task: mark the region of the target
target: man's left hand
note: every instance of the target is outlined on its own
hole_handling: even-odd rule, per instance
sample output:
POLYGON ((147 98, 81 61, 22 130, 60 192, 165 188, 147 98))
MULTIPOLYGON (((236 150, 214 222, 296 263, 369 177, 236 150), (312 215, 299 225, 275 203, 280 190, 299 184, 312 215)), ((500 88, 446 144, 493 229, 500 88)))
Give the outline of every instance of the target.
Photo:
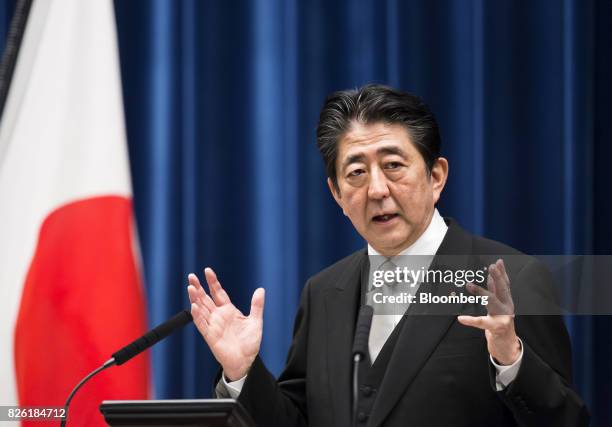
POLYGON ((514 307, 510 290, 510 282, 503 261, 499 258, 496 263, 492 264, 488 267, 487 290, 481 287, 471 283, 467 285, 467 290, 474 295, 488 296, 487 316, 472 316, 460 315, 457 319, 461 324, 478 328, 484 330, 490 355, 501 365, 512 365, 519 357, 521 353, 520 342, 516 334, 514 324, 514 307))

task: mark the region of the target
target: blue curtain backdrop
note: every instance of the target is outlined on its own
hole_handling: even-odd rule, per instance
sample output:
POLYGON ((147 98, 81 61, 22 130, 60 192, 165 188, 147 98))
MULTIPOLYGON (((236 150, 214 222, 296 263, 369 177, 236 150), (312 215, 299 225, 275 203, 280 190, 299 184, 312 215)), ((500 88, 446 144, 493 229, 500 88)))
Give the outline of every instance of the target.
MULTIPOLYGON (((116 0, 116 8, 135 203, 148 294, 150 324, 157 324, 187 305, 186 275, 212 265, 237 306, 248 312, 252 290, 262 285, 267 291, 262 355, 271 371, 279 374, 290 342, 293 319, 301 287, 310 275, 364 245, 327 192, 323 165, 315 146, 315 131, 319 110, 328 92, 380 81, 419 94, 431 105, 441 124, 444 155, 450 160, 450 177, 440 208, 443 215, 454 217, 467 229, 534 254, 591 253, 612 254, 612 208, 609 173, 612 107, 612 2, 605 0, 494 1, 311 0, 222 1, 116 0)), ((566 318, 573 342, 576 388, 589 404, 596 425, 612 425, 610 367, 612 318, 600 316, 566 318)), ((153 354, 155 393, 158 398, 209 397, 217 365, 193 326, 155 347, 153 354)), ((7 0, 0 9, 4 33, 14 2, 7 0)))

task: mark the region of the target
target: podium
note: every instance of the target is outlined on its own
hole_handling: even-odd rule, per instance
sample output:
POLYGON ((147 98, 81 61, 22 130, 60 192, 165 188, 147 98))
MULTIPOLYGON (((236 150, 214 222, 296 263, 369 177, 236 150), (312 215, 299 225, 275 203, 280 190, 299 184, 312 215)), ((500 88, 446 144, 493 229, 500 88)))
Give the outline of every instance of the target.
POLYGON ((187 427, 255 427, 255 423, 243 407, 235 399, 203 399, 199 400, 145 400, 123 401, 103 401, 100 406, 100 410, 109 426, 114 427, 141 426, 170 427, 178 426, 187 427))

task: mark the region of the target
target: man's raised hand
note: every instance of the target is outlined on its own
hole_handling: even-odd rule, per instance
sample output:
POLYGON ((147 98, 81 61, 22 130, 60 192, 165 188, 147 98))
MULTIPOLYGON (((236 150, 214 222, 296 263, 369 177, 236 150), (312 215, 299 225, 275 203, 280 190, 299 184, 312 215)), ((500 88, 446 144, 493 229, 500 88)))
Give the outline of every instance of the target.
POLYGON ((487 316, 472 316, 460 315, 457 320, 464 325, 478 328, 484 330, 490 355, 502 365, 511 365, 519 358, 521 350, 520 343, 514 328, 514 305, 511 294, 510 281, 502 260, 498 259, 496 263, 490 265, 488 269, 487 290, 473 284, 468 284, 467 288, 470 293, 483 296, 488 296, 487 316))
POLYGON ((234 306, 211 268, 207 268, 203 271, 211 295, 206 293, 195 274, 189 274, 188 278, 189 284, 188 291, 194 323, 208 345, 216 359, 222 366, 225 376, 232 382, 245 376, 259 352, 262 336, 265 292, 263 288, 258 288, 254 293, 252 298, 250 314, 246 317, 234 306))

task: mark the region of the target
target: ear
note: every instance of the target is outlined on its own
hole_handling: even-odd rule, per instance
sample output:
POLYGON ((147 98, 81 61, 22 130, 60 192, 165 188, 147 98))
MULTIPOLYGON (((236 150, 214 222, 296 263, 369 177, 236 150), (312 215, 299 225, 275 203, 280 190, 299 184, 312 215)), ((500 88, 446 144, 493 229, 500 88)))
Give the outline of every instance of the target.
POLYGON ((433 192, 434 204, 437 203, 443 190, 448 176, 449 166, 447 159, 440 157, 435 160, 431 173, 432 186, 433 192))
POLYGON ((344 210, 343 201, 340 194, 339 190, 335 187, 331 179, 329 177, 327 180, 327 184, 330 191, 337 204, 340 206, 344 214, 345 215, 346 215, 346 211, 344 210))

